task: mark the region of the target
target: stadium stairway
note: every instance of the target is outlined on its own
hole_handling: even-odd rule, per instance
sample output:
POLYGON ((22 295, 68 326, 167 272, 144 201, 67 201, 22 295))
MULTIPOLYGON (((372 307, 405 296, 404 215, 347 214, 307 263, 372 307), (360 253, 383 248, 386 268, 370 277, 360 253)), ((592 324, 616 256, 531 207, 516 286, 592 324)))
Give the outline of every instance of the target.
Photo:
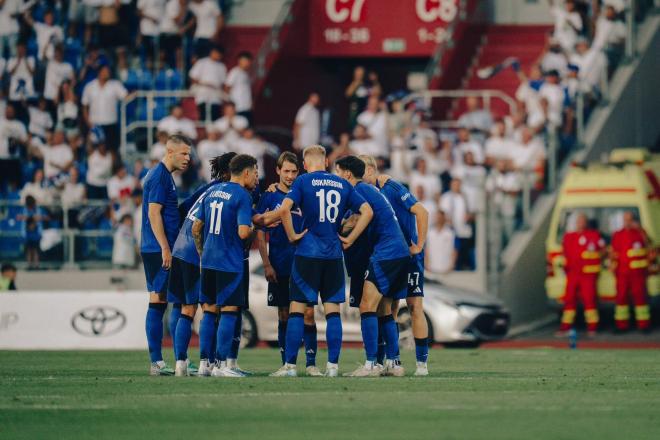
MULTIPOLYGON (((518 77, 512 69, 506 69, 493 77, 488 79, 479 79, 476 74, 478 69, 496 64, 513 55, 519 59, 523 71, 528 72, 530 67, 537 62, 544 51, 551 27, 544 25, 490 25, 485 30, 480 44, 463 80, 460 88, 470 90, 490 89, 499 90, 514 98, 519 82, 518 77)), ((455 99, 452 104, 448 119, 455 120, 465 111, 465 99, 455 99)), ((508 113, 508 107, 502 100, 496 99, 491 102, 491 109, 495 116, 502 116, 508 113)))

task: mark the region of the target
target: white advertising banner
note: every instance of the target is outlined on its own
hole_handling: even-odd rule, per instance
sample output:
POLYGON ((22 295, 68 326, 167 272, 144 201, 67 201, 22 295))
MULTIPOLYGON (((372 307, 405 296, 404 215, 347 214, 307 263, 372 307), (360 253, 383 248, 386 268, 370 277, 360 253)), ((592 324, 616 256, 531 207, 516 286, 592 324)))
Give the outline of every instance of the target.
POLYGON ((83 291, 69 292, 56 292, 20 291, 0 294, 0 349, 40 349, 44 350, 79 349, 146 349, 145 318, 148 305, 148 295, 144 292, 83 291))

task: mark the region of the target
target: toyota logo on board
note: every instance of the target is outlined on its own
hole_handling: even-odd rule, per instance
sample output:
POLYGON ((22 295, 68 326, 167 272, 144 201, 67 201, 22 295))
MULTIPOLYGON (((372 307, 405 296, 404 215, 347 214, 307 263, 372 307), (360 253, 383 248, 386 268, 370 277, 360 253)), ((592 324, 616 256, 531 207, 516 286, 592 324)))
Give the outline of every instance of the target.
POLYGON ((126 326, 126 318, 124 314, 116 308, 108 306, 90 306, 75 313, 71 319, 71 324, 74 330, 78 333, 85 336, 107 336, 118 333, 126 326))

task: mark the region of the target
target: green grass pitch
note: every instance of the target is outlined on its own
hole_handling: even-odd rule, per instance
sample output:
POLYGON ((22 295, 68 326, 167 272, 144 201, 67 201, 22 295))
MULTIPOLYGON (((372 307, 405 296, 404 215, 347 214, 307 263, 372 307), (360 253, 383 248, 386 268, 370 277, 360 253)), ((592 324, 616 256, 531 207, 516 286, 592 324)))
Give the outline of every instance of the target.
MULTIPOLYGON (((202 439, 209 438, 232 439, 427 439, 660 439, 660 352, 652 350, 431 350, 431 376, 426 378, 270 378, 266 375, 278 366, 279 353, 272 348, 242 351, 241 366, 257 374, 246 379, 147 377, 147 354, 142 352, 0 352, 0 439, 202 439)), ((345 349, 342 354, 341 372, 351 370, 362 357, 362 350, 345 349)), ((403 353, 404 365, 413 368, 413 353, 403 353)), ((325 352, 320 352, 319 365, 325 365, 325 352)))

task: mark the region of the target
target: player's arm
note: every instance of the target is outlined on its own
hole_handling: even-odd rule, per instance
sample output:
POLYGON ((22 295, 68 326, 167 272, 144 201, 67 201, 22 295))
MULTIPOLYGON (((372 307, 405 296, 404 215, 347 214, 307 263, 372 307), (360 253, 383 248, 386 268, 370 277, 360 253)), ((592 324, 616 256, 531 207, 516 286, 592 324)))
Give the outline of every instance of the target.
POLYGON ((204 222, 196 218, 192 225, 191 232, 194 240, 195 246, 199 255, 202 255, 203 251, 203 230, 204 222))
POLYGON ((280 209, 278 210, 282 225, 290 242, 294 243, 298 241, 306 234, 307 230, 306 229, 300 233, 296 233, 294 229, 292 218, 291 211, 293 205, 293 201, 289 198, 285 198, 282 203, 280 209))
POLYGON ((172 259, 170 247, 165 233, 163 219, 161 213, 162 209, 162 205, 158 203, 149 203, 148 208, 148 217, 155 237, 161 248, 162 256, 162 267, 166 269, 170 269, 172 259))
POLYGON ((410 246, 410 251, 411 255, 419 254, 424 248, 428 230, 429 216, 427 209, 420 202, 416 202, 410 209, 410 212, 415 215, 417 231, 418 231, 418 241, 410 246))
POLYGON ((265 231, 261 230, 257 230, 256 236, 259 252, 263 262, 264 268, 264 274, 268 282, 277 282, 277 275, 269 259, 268 250, 266 240, 266 235, 265 231))
POLYGON ((360 215, 353 229, 350 234, 346 237, 339 237, 342 242, 342 245, 344 249, 348 248, 353 244, 366 228, 369 224, 373 216, 373 210, 367 202, 361 204, 359 209, 360 215))

